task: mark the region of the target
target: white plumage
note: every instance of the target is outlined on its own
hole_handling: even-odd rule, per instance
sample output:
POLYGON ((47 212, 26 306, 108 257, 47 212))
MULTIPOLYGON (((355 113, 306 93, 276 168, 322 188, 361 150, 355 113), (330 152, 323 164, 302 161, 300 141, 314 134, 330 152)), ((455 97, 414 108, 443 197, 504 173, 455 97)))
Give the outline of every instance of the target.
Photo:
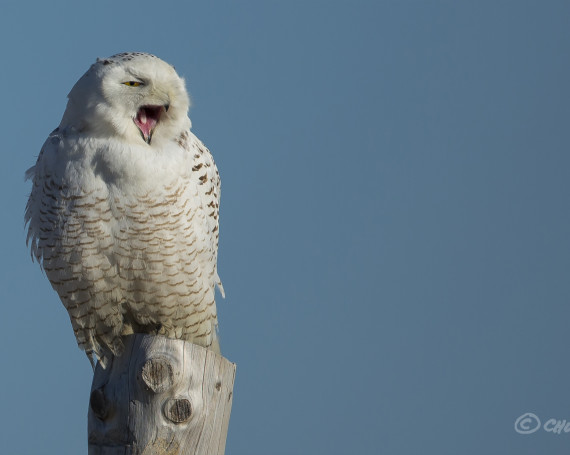
POLYGON ((122 336, 134 333, 156 333, 193 342, 219 351, 216 331, 217 317, 214 295, 216 283, 224 295, 217 272, 217 262, 220 180, 213 158, 206 147, 190 132, 191 122, 187 115, 189 101, 184 82, 169 64, 148 53, 125 53, 97 60, 73 87, 60 125, 47 139, 35 165, 26 174, 34 182, 25 215, 32 254, 42 265, 48 278, 68 311, 79 346, 105 366, 111 355, 121 355, 122 336))

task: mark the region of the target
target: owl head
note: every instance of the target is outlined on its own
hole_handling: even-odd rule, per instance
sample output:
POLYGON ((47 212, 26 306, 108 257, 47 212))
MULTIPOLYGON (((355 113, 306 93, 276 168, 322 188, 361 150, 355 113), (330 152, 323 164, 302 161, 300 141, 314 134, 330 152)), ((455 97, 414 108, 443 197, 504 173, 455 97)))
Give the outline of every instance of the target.
POLYGON ((89 134, 93 136, 118 138, 132 144, 155 146, 177 135, 191 126, 187 113, 190 104, 184 81, 176 72, 173 66, 150 54, 140 53, 121 53, 111 57, 97 60, 73 87, 68 96, 68 103, 59 128, 71 128, 77 132, 89 134))

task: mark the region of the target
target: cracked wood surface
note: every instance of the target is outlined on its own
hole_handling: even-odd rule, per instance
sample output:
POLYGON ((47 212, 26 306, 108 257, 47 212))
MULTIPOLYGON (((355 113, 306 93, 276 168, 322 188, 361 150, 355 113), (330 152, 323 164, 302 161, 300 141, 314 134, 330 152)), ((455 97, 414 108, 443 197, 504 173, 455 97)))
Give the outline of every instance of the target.
POLYGON ((114 358, 106 370, 97 365, 92 385, 88 418, 89 455, 223 455, 232 403, 233 386, 236 366, 215 352, 188 342, 151 335, 135 334, 125 338, 125 351, 121 357, 114 358))

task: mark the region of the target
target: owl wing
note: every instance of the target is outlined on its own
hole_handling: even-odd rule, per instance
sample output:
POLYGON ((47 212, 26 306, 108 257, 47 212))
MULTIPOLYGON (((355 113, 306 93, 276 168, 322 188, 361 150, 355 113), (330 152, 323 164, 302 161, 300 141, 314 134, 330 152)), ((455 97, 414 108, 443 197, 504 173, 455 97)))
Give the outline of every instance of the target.
POLYGON ((24 179, 32 181, 32 189, 25 210, 25 222, 28 227, 27 237, 26 241, 31 250, 32 258, 36 260, 42 265, 43 252, 39 244, 48 241, 53 229, 57 226, 58 211, 56 206, 61 199, 61 185, 57 185, 55 173, 58 167, 51 165, 52 172, 47 172, 46 160, 52 160, 59 149, 61 138, 57 127, 48 137, 41 150, 35 165, 27 170, 24 179))
POLYGON ((209 244, 207 261, 210 263, 210 269, 213 274, 213 279, 223 297, 225 297, 224 291, 221 281, 217 272, 217 256, 219 240, 219 210, 221 191, 221 181, 217 167, 211 154, 205 145, 192 133, 188 132, 187 139, 181 144, 189 153, 193 153, 193 163, 192 172, 197 176, 198 182, 198 193, 200 197, 202 208, 205 214, 209 237, 209 244))

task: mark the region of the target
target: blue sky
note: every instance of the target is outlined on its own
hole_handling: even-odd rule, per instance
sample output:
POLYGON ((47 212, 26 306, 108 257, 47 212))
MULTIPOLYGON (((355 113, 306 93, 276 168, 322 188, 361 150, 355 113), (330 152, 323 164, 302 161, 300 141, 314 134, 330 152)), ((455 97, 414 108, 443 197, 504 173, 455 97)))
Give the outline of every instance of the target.
POLYGON ((0 168, 5 215, 0 229, 5 240, 0 276, 4 297, 0 354, 5 364, 0 383, 2 452, 26 455, 86 453, 87 404, 92 373, 86 357, 76 346, 66 312, 25 246, 23 212, 30 185, 22 180, 25 169, 33 165, 43 141, 61 118, 69 89, 96 58, 124 51, 148 51, 173 64, 188 82, 194 131, 212 151, 222 175, 221 236, 219 269, 228 298, 218 301, 222 352, 238 365, 226 454, 230 455, 379 454, 563 454, 570 448, 570 433, 555 434, 544 429, 523 436, 514 430, 515 419, 530 411, 542 420, 570 420, 570 305, 569 123, 570 119, 570 3, 562 1, 337 1, 149 2, 95 2, 19 3, 5 6, 0 21, 3 103, 0 113, 5 165, 0 168))

